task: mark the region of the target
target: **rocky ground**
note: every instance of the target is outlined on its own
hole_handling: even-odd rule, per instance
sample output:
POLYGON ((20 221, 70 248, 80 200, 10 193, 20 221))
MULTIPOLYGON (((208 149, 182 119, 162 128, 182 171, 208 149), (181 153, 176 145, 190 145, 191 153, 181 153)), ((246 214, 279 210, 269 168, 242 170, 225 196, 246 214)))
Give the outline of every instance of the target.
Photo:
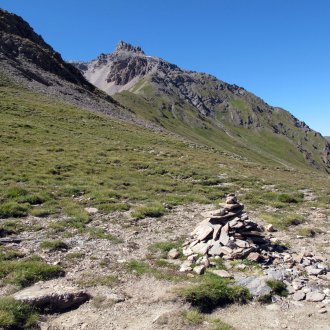
MULTIPOLYGON (((67 312, 57 312, 41 316, 41 329, 206 329, 210 329, 211 318, 219 318, 238 329, 330 329, 329 306, 330 293, 328 288, 327 294, 321 302, 295 301, 291 294, 288 298, 276 297, 269 305, 253 301, 245 305, 233 305, 215 310, 199 324, 193 324, 184 317, 184 312, 192 308, 175 293, 175 288, 182 286, 200 275, 190 271, 188 275, 178 271, 182 261, 176 260, 170 261, 176 265, 172 273, 177 277, 164 278, 157 273, 149 272, 141 274, 135 269, 127 269, 127 263, 131 260, 146 260, 147 264, 155 262, 150 258, 150 245, 159 242, 184 240, 192 230, 203 218, 202 214, 213 210, 214 206, 193 204, 176 208, 160 219, 148 218, 138 221, 132 220, 129 212, 117 213, 108 216, 97 213, 93 214, 93 221, 87 226, 104 229, 112 235, 112 239, 93 238, 88 234, 80 234, 70 235, 70 231, 56 233, 54 224, 60 219, 42 219, 30 217, 23 220, 26 230, 18 235, 20 240, 15 243, 4 243, 7 248, 12 247, 27 255, 39 255, 50 264, 61 264, 65 272, 65 277, 37 284, 27 289, 15 293, 16 298, 37 295, 44 291, 46 296, 51 292, 55 292, 65 300, 75 299, 79 300, 84 294, 89 297, 77 303, 79 307, 67 312), (68 245, 67 249, 52 252, 40 248, 41 241, 58 237, 68 245), (35 225, 40 226, 36 232, 35 225)), ((297 255, 312 254, 323 259, 322 263, 329 265, 329 231, 325 231, 312 238, 302 238, 290 231, 284 232, 278 231, 267 234, 284 243, 290 243, 290 253, 297 255)), ((228 272, 234 276, 260 275, 259 271, 252 268, 242 269, 228 260, 226 264, 228 272)), ((326 229, 329 220, 321 209, 309 209, 310 227, 315 222, 322 223, 326 229)), ((1 295, 14 293, 18 289, 12 286, 2 286, 1 295)), ((329 285, 329 278, 323 274, 323 290, 329 285)), ((251 213, 250 218, 253 218, 262 225, 251 213)))

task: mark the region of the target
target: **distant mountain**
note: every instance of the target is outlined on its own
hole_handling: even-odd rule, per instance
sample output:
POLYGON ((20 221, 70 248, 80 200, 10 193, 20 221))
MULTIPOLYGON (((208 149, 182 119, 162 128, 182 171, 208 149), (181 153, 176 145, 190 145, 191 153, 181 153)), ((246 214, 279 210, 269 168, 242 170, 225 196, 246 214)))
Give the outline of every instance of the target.
POLYGON ((290 166, 308 164, 316 168, 330 169, 330 146, 327 140, 304 123, 283 109, 270 106, 261 99, 243 88, 220 80, 208 74, 184 70, 160 58, 146 55, 140 47, 135 47, 122 41, 117 46, 114 52, 110 54, 102 54, 90 62, 79 62, 73 63, 84 75, 90 82, 111 95, 122 104, 132 109, 137 114, 166 128, 189 138, 223 150, 228 150, 247 157, 261 161, 269 161, 290 166))

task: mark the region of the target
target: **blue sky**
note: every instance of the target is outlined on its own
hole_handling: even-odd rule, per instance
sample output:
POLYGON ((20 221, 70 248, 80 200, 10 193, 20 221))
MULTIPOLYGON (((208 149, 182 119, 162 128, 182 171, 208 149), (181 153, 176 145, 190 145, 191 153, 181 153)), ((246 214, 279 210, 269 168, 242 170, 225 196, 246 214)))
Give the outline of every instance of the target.
POLYGON ((111 53, 120 39, 142 47, 147 54, 159 56, 184 68, 210 73, 225 81, 239 85, 261 97, 269 104, 283 107, 324 135, 330 135, 330 1, 324 0, 155 0, 0 0, 0 7, 20 15, 31 24, 33 28, 67 60, 89 60, 101 53, 111 53))

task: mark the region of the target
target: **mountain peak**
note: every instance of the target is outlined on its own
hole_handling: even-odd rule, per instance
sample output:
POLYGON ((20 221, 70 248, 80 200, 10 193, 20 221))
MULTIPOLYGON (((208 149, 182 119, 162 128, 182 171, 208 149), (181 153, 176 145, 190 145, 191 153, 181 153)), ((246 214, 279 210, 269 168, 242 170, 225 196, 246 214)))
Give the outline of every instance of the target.
POLYGON ((116 47, 116 51, 124 51, 128 52, 139 53, 144 54, 144 52, 140 46, 134 46, 121 40, 119 42, 116 47))

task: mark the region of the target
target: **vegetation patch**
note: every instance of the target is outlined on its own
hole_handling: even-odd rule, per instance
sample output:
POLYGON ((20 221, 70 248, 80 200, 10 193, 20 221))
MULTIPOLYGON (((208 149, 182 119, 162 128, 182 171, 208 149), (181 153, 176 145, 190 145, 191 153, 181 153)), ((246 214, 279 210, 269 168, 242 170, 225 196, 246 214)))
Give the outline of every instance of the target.
POLYGON ((60 240, 55 240, 51 241, 43 241, 40 245, 41 248, 50 251, 65 251, 69 249, 69 246, 64 242, 60 240))
POLYGON ((151 204, 140 206, 135 209, 132 214, 132 218, 133 217, 137 219, 142 219, 147 217, 151 217, 155 218, 160 217, 165 214, 165 207, 160 203, 151 203, 151 204))
POLYGON ((183 241, 181 240, 178 241, 166 241, 158 242, 151 244, 148 248, 151 253, 158 253, 160 258, 167 258, 167 255, 169 251, 173 249, 177 249, 179 251, 180 255, 179 257, 183 256, 182 255, 181 249, 182 251, 182 245, 183 241))
POLYGON ((60 266, 50 265, 44 262, 38 257, 33 257, 24 260, 20 260, 0 261, 0 279, 2 283, 7 284, 7 283, 17 285, 21 287, 25 287, 30 285, 39 281, 43 281, 62 276, 64 275, 64 271, 62 270, 60 266))
POLYGON ((179 290, 179 295, 183 297, 186 301, 192 304, 192 306, 198 308, 202 312, 211 312, 214 308, 228 304, 236 302, 240 303, 244 303, 251 299, 251 295, 247 289, 240 286, 234 285, 228 280, 224 279, 212 274, 206 274, 203 278, 202 282, 196 285, 192 285, 188 287, 183 288, 179 290))
POLYGON ((266 282, 268 286, 272 289, 272 293, 283 297, 289 296, 288 295, 287 287, 285 283, 279 280, 269 280, 266 282))
POLYGON ((291 213, 287 214, 283 213, 279 214, 265 214, 265 213, 260 215, 261 218, 268 223, 269 223, 273 224, 275 228, 282 229, 286 229, 291 226, 295 226, 301 224, 305 222, 305 218, 302 216, 298 214, 291 213))
POLYGON ((18 301, 11 297, 0 297, 0 328, 3 329, 32 329, 36 324, 38 319, 38 315, 36 311, 32 307, 25 303, 18 301))

